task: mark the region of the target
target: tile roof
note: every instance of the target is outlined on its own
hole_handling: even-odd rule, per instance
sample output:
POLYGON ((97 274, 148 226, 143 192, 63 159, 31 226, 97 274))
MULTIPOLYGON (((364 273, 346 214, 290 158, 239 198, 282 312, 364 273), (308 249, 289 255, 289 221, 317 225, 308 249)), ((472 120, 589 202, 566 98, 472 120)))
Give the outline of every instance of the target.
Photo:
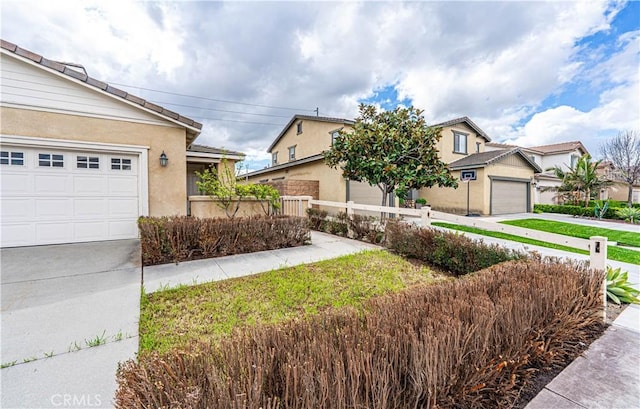
POLYGON ((569 142, 565 142, 553 144, 523 148, 523 149, 533 151, 544 155, 547 154, 559 153, 570 152, 577 149, 581 149, 585 153, 589 153, 584 145, 579 141, 573 141, 569 142))
POLYGON ((253 171, 248 173, 242 176, 250 177, 268 173, 274 171, 285 169, 295 166, 312 162, 322 160, 324 159, 324 154, 320 153, 293 161, 280 164, 273 165, 260 170, 253 171))
POLYGON ((267 150, 267 152, 271 152, 271 151, 282 137, 295 121, 300 120, 307 120, 323 122, 336 123, 341 124, 352 125, 356 122, 353 120, 341 118, 327 117, 305 115, 295 114, 291 119, 283 128, 279 134, 272 143, 267 150))
POLYGON ((484 167, 500 160, 508 156, 516 154, 520 155, 536 172, 542 172, 541 168, 530 159, 527 155, 523 154, 519 147, 514 149, 497 150, 471 154, 454 162, 452 162, 448 165, 450 169, 455 170, 466 168, 480 167, 484 167))
POLYGON ((436 124, 430 126, 435 127, 443 127, 455 125, 462 123, 465 123, 474 130, 480 135, 484 137, 488 142, 492 139, 478 126, 466 116, 464 116, 436 124))
POLYGON ((224 149, 207 146, 205 145, 193 144, 186 150, 189 152, 207 153, 223 155, 245 156, 245 154, 241 152, 224 149))
POLYGON ((510 149, 518 147, 517 145, 509 144, 494 142, 488 142, 484 145, 487 146, 505 149, 510 149))
POLYGON ((202 124, 180 114, 157 105, 98 80, 88 76, 85 71, 84 73, 70 67, 79 67, 75 64, 66 64, 47 59, 38 54, 22 48, 10 42, 0 39, 0 47, 5 50, 19 56, 27 59, 47 69, 54 70, 71 78, 81 81, 90 86, 152 111, 158 115, 162 116, 173 122, 177 122, 192 128, 197 135, 202 128, 202 124))

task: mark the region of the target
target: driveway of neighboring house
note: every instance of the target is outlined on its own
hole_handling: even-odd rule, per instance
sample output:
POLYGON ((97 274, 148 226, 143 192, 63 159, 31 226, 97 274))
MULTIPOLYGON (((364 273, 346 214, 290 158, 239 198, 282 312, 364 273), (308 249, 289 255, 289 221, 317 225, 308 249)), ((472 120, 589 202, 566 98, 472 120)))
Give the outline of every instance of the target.
POLYGON ((112 398, 116 388, 115 375, 118 362, 134 357, 138 349, 138 324, 141 287, 140 245, 138 240, 119 240, 103 242, 1 249, 1 362, 4 367, 1 371, 1 408, 62 407, 113 407, 112 398))

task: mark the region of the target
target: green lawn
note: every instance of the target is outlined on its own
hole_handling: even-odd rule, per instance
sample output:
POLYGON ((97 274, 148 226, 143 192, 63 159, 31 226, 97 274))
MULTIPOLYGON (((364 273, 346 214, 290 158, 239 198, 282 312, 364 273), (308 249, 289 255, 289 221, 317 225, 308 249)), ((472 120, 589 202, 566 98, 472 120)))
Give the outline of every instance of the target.
MULTIPOLYGON (((495 232, 473 227, 441 222, 433 222, 432 225, 483 235, 498 238, 544 247, 581 254, 588 254, 588 251, 541 241, 500 232, 495 232)), ((625 249, 614 246, 608 246, 608 259, 640 265, 640 251, 625 249)))
POLYGON ((313 314, 330 307, 353 306, 358 309, 367 298, 393 291, 397 291, 412 285, 429 283, 439 279, 427 268, 415 265, 396 255, 383 251, 369 251, 321 262, 276 270, 257 275, 194 286, 163 291, 142 297, 140 324, 140 349, 142 353, 153 351, 161 352, 187 343, 192 340, 214 340, 238 327, 260 323, 273 323, 313 314))
MULTIPOLYGON (((622 245, 636 247, 640 247, 640 233, 636 233, 625 231, 573 224, 569 223, 538 219, 522 219, 518 220, 507 220, 500 223, 516 226, 575 237, 583 238, 587 239, 592 236, 605 236, 611 241, 615 241, 622 245)), ((637 229, 640 230, 640 225, 637 229)))

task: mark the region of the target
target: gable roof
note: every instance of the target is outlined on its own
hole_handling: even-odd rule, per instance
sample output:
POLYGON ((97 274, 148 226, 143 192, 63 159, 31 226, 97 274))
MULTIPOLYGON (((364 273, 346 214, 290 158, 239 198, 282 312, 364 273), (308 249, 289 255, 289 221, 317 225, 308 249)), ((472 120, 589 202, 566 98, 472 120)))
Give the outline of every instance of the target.
POLYGON ((267 151, 270 153, 271 151, 292 125, 295 121, 300 120, 307 120, 321 122, 337 123, 338 124, 352 125, 355 124, 355 120, 343 119, 345 118, 324 117, 304 115, 296 114, 291 119, 283 128, 282 130, 269 147, 267 151))
POLYGON ((529 164, 537 174, 543 171, 536 163, 532 162, 530 158, 522 152, 520 148, 513 148, 515 149, 498 150, 472 154, 451 163, 447 166, 452 170, 457 170, 467 168, 482 168, 499 161, 509 156, 517 154, 529 164))
POLYGON ((185 127, 191 136, 190 141, 194 140, 199 134, 202 128, 202 124, 191 119, 141 98, 114 87, 106 83, 90 77, 85 73, 69 67, 78 65, 72 64, 67 64, 47 59, 38 54, 22 48, 10 42, 0 39, 0 48, 24 60, 26 60, 47 71, 54 72, 62 75, 75 82, 80 82, 84 85, 97 91, 122 100, 134 106, 161 117, 169 121, 185 127))
POLYGON ((204 145, 195 144, 191 144, 187 150, 189 152, 208 153, 222 155, 245 156, 245 154, 241 152, 218 148, 208 146, 204 145))
POLYGON ((565 142, 553 144, 522 148, 543 155, 565 153, 573 151, 577 149, 581 149, 585 155, 589 153, 585 146, 579 141, 573 141, 569 142, 565 142))
POLYGON ((504 149, 511 149, 519 147, 516 145, 503 143, 493 142, 488 142, 484 145, 486 146, 504 149))
POLYGON ((463 123, 471 128, 478 134, 485 138, 489 143, 492 139, 478 126, 466 116, 464 116, 436 124, 430 126, 433 127, 443 127, 455 125, 463 123))

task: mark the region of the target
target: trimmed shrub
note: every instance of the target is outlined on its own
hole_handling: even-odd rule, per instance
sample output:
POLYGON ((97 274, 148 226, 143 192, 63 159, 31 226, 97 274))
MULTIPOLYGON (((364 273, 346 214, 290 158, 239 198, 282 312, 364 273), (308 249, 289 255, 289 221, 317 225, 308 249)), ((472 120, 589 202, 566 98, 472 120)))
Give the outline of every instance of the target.
POLYGON ((602 274, 593 274, 583 265, 536 259, 503 263, 461 279, 412 289, 370 300, 363 312, 346 309, 325 311, 306 320, 297 320, 283 324, 259 326, 238 331, 216 344, 194 344, 187 350, 141 357, 139 362, 127 361, 118 368, 116 402, 118 408, 179 407, 252 408, 319 408, 336 409, 359 408, 510 408, 533 374, 564 362, 580 353, 593 332, 602 330, 602 274))
MULTIPOLYGON (((596 217, 596 208, 593 206, 588 207, 568 205, 558 205, 538 204, 534 204, 534 212, 556 213, 587 217, 596 217)), ((609 206, 602 216, 604 219, 619 219, 616 213, 616 208, 609 206)))
POLYGON ((378 244, 383 240, 384 234, 384 227, 379 221, 379 219, 373 216, 366 216, 354 214, 350 218, 346 212, 340 212, 334 217, 328 216, 328 212, 315 209, 307 209, 307 213, 309 220, 309 225, 311 229, 358 240, 367 241, 371 243, 378 244))
POLYGON ((491 245, 485 244, 481 241, 474 240, 458 233, 442 231, 430 228, 421 228, 407 224, 393 221, 389 221, 386 226, 386 236, 385 247, 401 255, 421 260, 429 264, 449 272, 456 276, 467 274, 506 261, 527 258, 526 254, 504 248, 495 244, 491 245))
POLYGON ((298 217, 275 216, 227 219, 221 218, 203 219, 184 216, 173 217, 141 217, 138 221, 142 251, 143 266, 174 262, 178 262, 202 258, 209 258, 298 246, 310 243, 310 234, 306 219, 298 217))

